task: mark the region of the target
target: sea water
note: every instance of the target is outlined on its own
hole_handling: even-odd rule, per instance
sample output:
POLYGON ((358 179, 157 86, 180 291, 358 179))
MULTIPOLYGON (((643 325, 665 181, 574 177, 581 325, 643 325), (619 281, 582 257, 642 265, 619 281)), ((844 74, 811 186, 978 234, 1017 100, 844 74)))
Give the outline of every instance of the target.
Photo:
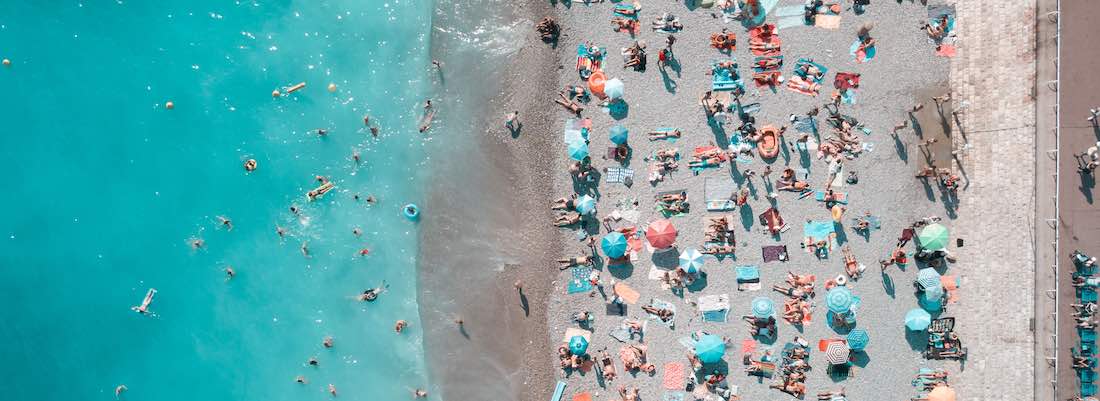
POLYGON ((3 400, 113 400, 115 386, 126 385, 125 399, 141 400, 328 400, 327 384, 335 385, 342 400, 405 400, 412 388, 428 386, 416 296, 417 224, 401 216, 402 205, 420 200, 434 142, 416 131, 432 78, 429 57, 432 4, 430 0, 230 1, 199 0, 174 2, 90 1, 6 2, 0 17, 0 57, 12 60, 0 70, 2 127, 0 157, 5 172, 0 229, 0 374, 3 400), (310 203, 304 194, 318 185, 315 176, 328 177, 337 189, 310 203), (389 286, 376 302, 357 302, 355 295, 383 283, 389 286), (147 316, 132 311, 151 287, 158 291, 147 316), (363 121, 366 114, 381 130, 373 139, 363 121), (249 158, 258 161, 257 171, 247 174, 241 164, 249 158), (393 328, 398 318, 411 325, 400 335, 393 328), (289 95, 286 88, 301 81, 308 86, 289 95), (232 219, 232 231, 221 225, 218 215, 232 219), (334 337, 334 349, 321 347, 325 336, 334 337), (374 206, 352 197, 375 195, 374 206), (232 266, 237 277, 227 280, 223 269, 232 266), (286 229, 285 239, 276 234, 277 225, 286 229), (315 355, 320 366, 305 363, 315 355), (299 374, 309 383, 294 383, 299 374))

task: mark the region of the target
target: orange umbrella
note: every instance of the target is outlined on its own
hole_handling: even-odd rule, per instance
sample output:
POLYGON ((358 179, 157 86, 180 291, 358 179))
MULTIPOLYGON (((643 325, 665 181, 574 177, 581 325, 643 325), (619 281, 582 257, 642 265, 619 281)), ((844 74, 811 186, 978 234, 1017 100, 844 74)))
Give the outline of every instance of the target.
POLYGON ((663 249, 671 247, 675 242, 677 234, 677 231, 670 221, 663 219, 650 223, 646 230, 646 238, 652 246, 658 249, 663 249))
POLYGON ((601 71, 597 71, 592 73, 587 82, 588 82, 589 90, 594 94, 601 98, 607 97, 604 93, 604 88, 606 80, 606 76, 601 71))
POLYGON ((928 395, 928 401, 956 401, 956 396, 955 391, 951 388, 945 385, 941 385, 934 388, 928 395))

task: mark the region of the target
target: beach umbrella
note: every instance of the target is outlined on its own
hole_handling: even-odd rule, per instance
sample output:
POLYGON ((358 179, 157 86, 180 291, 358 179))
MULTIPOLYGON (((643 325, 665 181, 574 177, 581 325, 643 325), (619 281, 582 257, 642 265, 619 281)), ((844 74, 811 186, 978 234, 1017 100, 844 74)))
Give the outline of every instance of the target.
POLYGON ((611 99, 619 99, 623 97, 624 93, 624 85, 622 81, 617 78, 614 78, 606 81, 603 90, 604 94, 611 99))
POLYGON ((696 356, 704 363, 716 363, 720 361, 724 354, 726 348, 726 344, 721 337, 714 335, 709 334, 701 336, 695 343, 694 348, 696 356))
POLYGON ((575 202, 575 208, 579 213, 584 214, 590 214, 594 212, 596 207, 596 203, 595 199, 588 195, 581 195, 575 202))
POLYGON ((770 317, 774 314, 774 302, 770 298, 764 297, 757 297, 752 302, 752 306, 753 316, 757 318, 764 319, 770 317))
POLYGON ((576 335, 571 337, 569 343, 569 348, 570 352, 574 355, 583 355, 587 350, 589 344, 587 339, 580 335, 576 335))
POLYGON ((604 236, 601 241, 601 247, 607 257, 615 259, 622 258, 625 254, 628 247, 628 240, 622 233, 615 231, 604 236))
POLYGON ((927 289, 921 294, 920 305, 926 310, 931 312, 934 311, 938 311, 942 310, 942 304, 944 293, 943 287, 932 287, 927 289))
POLYGON ((828 291, 826 295, 826 304, 829 311, 838 314, 843 314, 850 311, 854 301, 854 296, 848 288, 844 286, 838 286, 828 291))
POLYGON ((621 125, 616 125, 611 127, 609 137, 612 142, 618 145, 621 145, 626 143, 628 139, 628 130, 621 125))
POLYGON ((850 348, 844 341, 830 341, 825 350, 825 360, 832 365, 840 365, 848 363, 850 354, 850 348))
POLYGON ((918 237, 920 248, 931 251, 938 251, 946 248, 948 237, 948 230, 943 226, 939 224, 931 224, 922 229, 918 237))
POLYGON ((847 339, 848 345, 852 350, 860 351, 864 349, 870 341, 869 334, 866 330, 862 329, 855 329, 848 333, 847 339))
POLYGON ((919 271, 917 277, 917 282, 922 288, 926 290, 934 288, 938 288, 942 289, 941 278, 940 274, 931 268, 926 268, 919 271))
POLYGON ((665 249, 671 247, 676 241, 677 231, 670 221, 665 219, 661 219, 649 224, 646 230, 646 238, 653 247, 659 249, 665 249))
POLYGON ((905 315, 905 322, 906 326, 909 330, 918 331, 926 330, 929 326, 931 322, 931 315, 925 310, 918 308, 913 308, 905 315))
POLYGON ((686 272, 690 274, 695 274, 701 269, 704 263, 703 256, 699 251, 693 248, 688 248, 679 255, 679 266, 686 272))
POLYGON ((580 161, 584 159, 589 156, 589 149, 587 144, 580 141, 568 143, 568 152, 570 157, 574 160, 580 161))
POLYGON ((927 396, 928 401, 956 401, 956 395, 954 390, 946 385, 936 386, 927 396))

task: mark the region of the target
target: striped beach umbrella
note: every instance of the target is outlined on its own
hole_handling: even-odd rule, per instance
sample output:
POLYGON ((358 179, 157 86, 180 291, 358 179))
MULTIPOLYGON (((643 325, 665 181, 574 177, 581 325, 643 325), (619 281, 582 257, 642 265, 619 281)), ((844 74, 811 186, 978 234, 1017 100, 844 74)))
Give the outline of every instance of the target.
POLYGON ((848 345, 852 350, 859 351, 864 350, 868 343, 870 339, 869 334, 866 330, 862 329, 855 329, 848 333, 847 339, 848 345))
POLYGON ((589 147, 585 142, 581 141, 575 141, 568 144, 568 150, 569 156, 574 160, 581 161, 589 156, 589 147))
POLYGON ((828 363, 832 365, 841 365, 849 362, 850 352, 849 346, 843 341, 830 341, 825 350, 825 358, 828 363))
POLYGON ((838 314, 848 313, 850 311, 853 304, 853 295, 847 287, 843 286, 838 286, 828 291, 826 295, 826 304, 829 311, 838 314))
POLYGON ((771 317, 775 313, 774 302, 770 298, 764 297, 757 297, 752 302, 752 306, 753 316, 757 318, 763 319, 771 317))
POLYGON ((670 248, 675 242, 678 232, 671 222, 665 219, 661 219, 649 224, 646 230, 646 238, 653 247, 659 249, 663 249, 670 248))
POLYGON ((697 250, 693 248, 688 248, 681 253, 679 257, 679 266, 686 272, 690 274, 698 273, 704 264, 703 254, 702 254, 697 250))
POLYGON ((601 247, 605 254, 608 258, 618 259, 624 257, 625 253, 628 248, 628 240, 622 233, 615 231, 604 236, 601 241, 601 247))
POLYGON ((935 269, 929 268, 919 270, 917 277, 917 282, 923 289, 927 290, 933 288, 942 288, 941 280, 941 276, 935 269))
POLYGON ((909 330, 918 331, 926 330, 929 326, 931 322, 931 315, 923 309, 917 308, 913 308, 905 315, 905 325, 909 330))
POLYGON ((621 125, 616 125, 611 127, 609 137, 612 142, 618 145, 621 145, 626 143, 628 139, 628 130, 621 125))
POLYGON ((946 248, 948 237, 948 232, 947 228, 939 224, 931 224, 922 229, 918 236, 918 240, 922 249, 930 251, 938 251, 946 248))
POLYGON ((704 363, 716 363, 720 361, 723 356, 726 349, 726 345, 722 338, 715 335, 707 334, 699 338, 695 343, 694 347, 695 355, 704 363))
POLYGON ((587 339, 580 335, 576 335, 571 337, 569 343, 569 348, 570 352, 574 355, 582 355, 586 353, 589 344, 587 339))
POLYGON ((587 214, 591 214, 595 211, 596 205, 596 200, 592 197, 588 195, 581 195, 575 202, 575 208, 579 213, 587 215, 587 214))

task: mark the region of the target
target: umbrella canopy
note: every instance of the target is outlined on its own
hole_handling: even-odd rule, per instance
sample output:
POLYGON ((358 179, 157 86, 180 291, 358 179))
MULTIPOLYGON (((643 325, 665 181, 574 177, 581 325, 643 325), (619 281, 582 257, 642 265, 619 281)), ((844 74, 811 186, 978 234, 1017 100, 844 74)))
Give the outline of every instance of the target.
POLYGON ((826 300, 827 308, 832 312, 838 314, 848 313, 851 309, 853 304, 853 295, 847 287, 843 286, 838 286, 828 291, 826 295, 826 300))
POLYGON ((938 288, 942 289, 941 279, 941 275, 932 268, 927 268, 919 270, 916 282, 925 290, 934 288, 938 288))
POLYGON ((574 335, 576 336, 571 337, 569 343, 569 349, 572 354, 577 355, 583 355, 587 350, 589 343, 584 337, 579 335, 574 335))
POLYGON ((616 259, 624 257, 625 253, 628 248, 628 240, 622 233, 615 231, 604 236, 601 241, 601 247, 605 254, 610 258, 616 259))
POLYGON ((624 85, 622 81, 617 78, 614 78, 606 81, 603 90, 604 94, 611 99, 619 99, 623 97, 624 93, 624 85))
POLYGON ((945 385, 935 387, 927 396, 928 401, 956 401, 956 396, 955 392, 952 388, 945 385))
POLYGON ((697 250, 693 248, 688 248, 679 255, 679 266, 686 272, 690 274, 698 273, 704 264, 703 255, 697 250))
POLYGON ((596 203, 595 199, 588 195, 581 195, 575 202, 575 208, 579 213, 584 214, 591 214, 595 211, 596 203))
POLYGON ((921 248, 930 251, 936 251, 945 249, 947 244, 948 236, 948 230, 943 226, 939 224, 931 224, 922 229, 918 237, 921 248))
POLYGON ((840 365, 848 363, 850 354, 849 346, 844 341, 831 341, 827 346, 825 353, 825 358, 827 362, 833 365, 840 365))
POLYGON ((695 344, 694 350, 697 357, 704 363, 717 363, 723 356, 726 348, 726 344, 719 336, 707 334, 702 336, 695 344))
POLYGON ((870 339, 869 334, 866 330, 862 329, 855 329, 848 333, 847 339, 848 345, 852 350, 859 351, 865 349, 870 339))
POLYGON ((942 306, 944 291, 941 287, 931 287, 924 291, 921 296, 919 303, 921 307, 928 311, 938 311, 942 310, 942 306))
POLYGON ((574 160, 580 161, 583 160, 589 156, 589 149, 587 144, 582 141, 577 141, 568 143, 568 152, 570 157, 574 160))
POLYGON ((646 230, 646 237, 649 242, 654 248, 663 249, 671 247, 676 241, 677 231, 670 221, 663 219, 649 224, 646 230))
POLYGON ((926 330, 929 326, 931 322, 931 315, 925 310, 918 308, 913 308, 905 315, 905 322, 906 326, 909 330, 918 331, 926 330))
POLYGON ((612 142, 618 145, 621 145, 626 143, 628 139, 628 130, 621 125, 616 125, 611 127, 609 137, 612 142))
POLYGON ((757 297, 752 302, 752 309, 754 317, 763 319, 770 317, 774 314, 774 302, 770 298, 764 297, 757 297))

